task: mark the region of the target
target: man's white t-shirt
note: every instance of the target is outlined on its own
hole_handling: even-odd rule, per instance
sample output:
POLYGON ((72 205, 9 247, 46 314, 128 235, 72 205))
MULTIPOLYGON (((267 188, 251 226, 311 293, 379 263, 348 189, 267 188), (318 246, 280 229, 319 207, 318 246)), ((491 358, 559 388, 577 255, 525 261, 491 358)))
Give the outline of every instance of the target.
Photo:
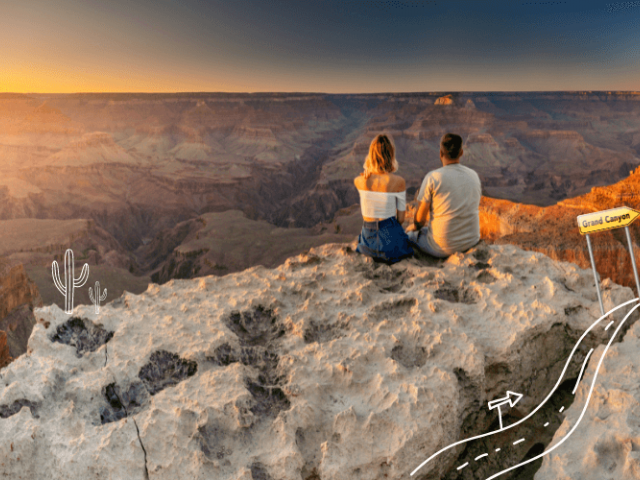
POLYGON ((449 255, 458 251, 463 251, 475 245, 480 239, 479 214, 479 206, 481 195, 481 183, 476 171, 457 163, 447 165, 430 172, 425 176, 417 197, 418 201, 431 202, 428 228, 423 227, 421 236, 426 234, 429 246, 435 251, 444 255, 449 255))

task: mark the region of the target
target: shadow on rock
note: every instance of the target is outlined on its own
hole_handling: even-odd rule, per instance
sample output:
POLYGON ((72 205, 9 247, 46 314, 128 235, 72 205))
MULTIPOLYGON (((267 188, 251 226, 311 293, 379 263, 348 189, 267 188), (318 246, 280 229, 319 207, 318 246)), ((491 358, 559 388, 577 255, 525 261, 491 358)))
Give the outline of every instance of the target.
POLYGON ((108 342, 113 336, 114 332, 106 330, 99 324, 95 324, 90 320, 77 317, 72 317, 66 322, 58 326, 55 334, 51 337, 51 341, 61 343, 75 347, 77 356, 80 357, 86 352, 92 352, 108 342))

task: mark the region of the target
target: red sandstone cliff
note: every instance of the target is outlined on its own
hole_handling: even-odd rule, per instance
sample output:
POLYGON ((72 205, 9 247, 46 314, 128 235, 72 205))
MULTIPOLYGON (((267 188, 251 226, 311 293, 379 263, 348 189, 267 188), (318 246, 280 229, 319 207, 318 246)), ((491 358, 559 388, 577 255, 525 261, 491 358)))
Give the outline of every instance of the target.
MULTIPOLYGON (((577 216, 584 214, 622 206, 627 206, 640 211, 640 166, 626 179, 607 187, 593 187, 590 193, 562 201, 553 206, 545 207, 514 203, 509 201, 482 197, 480 205, 480 225, 482 238, 489 243, 504 244, 513 244, 525 249, 541 252, 556 260, 572 262, 583 268, 591 268, 586 238, 578 232, 577 216)), ((591 234, 590 236, 597 270, 602 278, 609 277, 616 283, 636 289, 624 228, 591 234)), ((629 228, 634 248, 636 263, 640 266, 640 222, 636 221, 629 228)))
POLYGON ((35 321, 33 313, 33 307, 43 305, 37 287, 28 277, 22 264, 0 258, 0 368, 7 365, 14 358, 25 352, 28 340, 35 321))
POLYGON ((8 347, 7 342, 7 337, 6 332, 0 331, 0 368, 3 368, 11 362, 11 358, 8 347))

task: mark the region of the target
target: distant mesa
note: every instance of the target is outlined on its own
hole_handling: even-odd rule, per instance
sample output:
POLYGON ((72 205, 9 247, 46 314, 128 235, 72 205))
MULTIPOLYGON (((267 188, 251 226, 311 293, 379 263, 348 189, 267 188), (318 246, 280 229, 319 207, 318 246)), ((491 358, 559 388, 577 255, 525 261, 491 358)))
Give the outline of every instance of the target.
POLYGON ((106 132, 91 132, 83 135, 80 139, 75 142, 70 143, 59 151, 48 157, 48 161, 58 166, 66 165, 69 166, 85 166, 97 163, 118 163, 130 165, 139 165, 140 161, 127 152, 124 148, 117 144, 111 134, 106 132))
POLYGON ((27 121, 33 123, 47 123, 51 124, 62 123, 67 123, 71 122, 71 119, 62 113, 59 109, 52 107, 45 102, 44 102, 33 110, 26 118, 27 121))
POLYGON ((466 142, 468 144, 478 143, 481 144, 487 144, 495 147, 499 147, 499 145, 491 134, 487 133, 475 133, 469 135, 466 142))
POLYGON ((435 105, 454 105, 454 102, 451 94, 449 94, 439 98, 435 100, 435 105))

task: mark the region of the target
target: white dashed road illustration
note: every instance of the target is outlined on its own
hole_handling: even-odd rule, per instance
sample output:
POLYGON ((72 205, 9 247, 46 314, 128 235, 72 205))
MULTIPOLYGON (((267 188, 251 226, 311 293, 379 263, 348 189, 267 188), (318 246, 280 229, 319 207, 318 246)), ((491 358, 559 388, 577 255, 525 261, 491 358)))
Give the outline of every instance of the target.
MULTIPOLYGON (((445 447, 434 453, 420 464, 412 471, 411 476, 415 478, 426 465, 441 455, 451 454, 455 451, 474 452, 467 458, 465 454, 455 469, 459 471, 466 469, 481 470, 485 476, 485 480, 497 478, 535 461, 559 447, 570 438, 582 419, 587 408, 602 364, 611 345, 633 312, 640 307, 640 303, 636 303, 620 322, 615 323, 608 317, 612 312, 639 301, 639 297, 619 305, 607 312, 596 321, 583 333, 574 346, 555 385, 542 402, 523 418, 511 424, 502 424, 502 415, 519 401, 522 395, 511 391, 505 392, 503 397, 490 401, 487 408, 498 411, 500 428, 477 436, 461 440, 445 447), (598 327, 610 333, 609 340, 601 354, 594 358, 592 348, 583 361, 578 378, 572 389, 572 395, 576 393, 584 374, 585 368, 588 362, 597 362, 595 373, 582 406, 574 402, 572 406, 580 409, 581 413, 576 423, 568 429, 566 435, 550 444, 542 451, 531 456, 526 460, 521 460, 540 440, 530 432, 542 432, 549 427, 549 422, 539 413, 566 379, 567 369, 586 336, 598 327), (486 438, 494 435, 492 444, 496 447, 486 451, 486 438), (505 468, 505 460, 514 458, 514 465, 505 468), (498 462, 494 461, 497 455, 507 456, 498 462), (492 469, 497 471, 491 471, 493 465, 503 465, 492 469)), ((558 413, 564 412, 565 406, 558 406, 558 413)))

